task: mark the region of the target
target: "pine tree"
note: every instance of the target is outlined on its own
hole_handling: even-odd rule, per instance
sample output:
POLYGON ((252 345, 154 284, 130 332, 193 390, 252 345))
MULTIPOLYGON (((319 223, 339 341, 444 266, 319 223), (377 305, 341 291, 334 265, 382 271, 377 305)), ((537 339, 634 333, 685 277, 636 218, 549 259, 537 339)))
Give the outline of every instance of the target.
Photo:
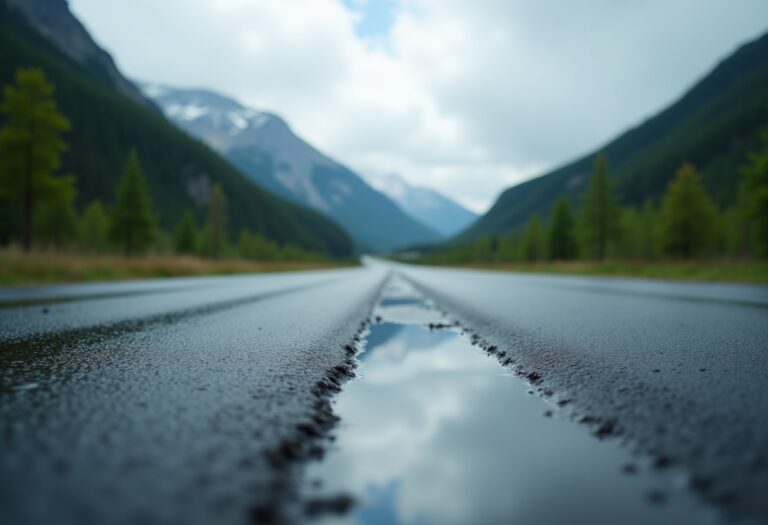
POLYGON ((720 211, 716 220, 717 230, 717 250, 719 254, 727 256, 731 258, 736 258, 740 256, 742 247, 741 236, 743 217, 742 211, 737 206, 730 206, 720 211))
POLYGON ((754 151, 749 154, 748 163, 742 169, 741 199, 745 205, 745 217, 747 221, 750 235, 753 241, 756 253, 762 257, 768 257, 768 127, 761 133, 762 146, 760 150, 754 151))
POLYGON ((638 258, 640 251, 640 243, 642 227, 640 217, 636 209, 629 207, 619 207, 619 227, 620 233, 615 244, 615 255, 620 258, 625 259, 634 259, 638 258))
POLYGON ((506 235, 500 238, 496 252, 496 261, 504 263, 513 262, 516 258, 516 244, 515 239, 510 235, 506 235))
POLYGON ((78 225, 74 204, 75 193, 73 177, 60 177, 52 180, 47 192, 46 198, 39 203, 35 210, 33 218, 33 227, 34 237, 42 239, 52 246, 58 249, 62 248, 76 237, 78 225))
POLYGON ((222 257, 227 246, 229 222, 227 208, 227 199, 220 185, 216 183, 212 189, 209 204, 208 216, 205 231, 205 250, 208 256, 215 259, 222 257))
POLYGON ((244 229, 240 234, 237 246, 237 252, 240 257, 251 260, 262 261, 275 261, 280 259, 280 248, 278 244, 268 239, 261 234, 252 234, 248 231, 244 229))
POLYGON ((545 243, 541 221, 538 215, 534 214, 529 219, 523 232, 521 240, 521 258, 526 261, 533 262, 543 259, 545 255, 544 251, 545 243))
POLYGON ((240 258, 252 260, 256 260, 258 257, 254 248, 254 241, 253 237, 248 230, 242 229, 238 238, 238 242, 236 248, 237 254, 240 258))
POLYGON ((550 221, 549 244, 549 257, 553 260, 571 260, 575 258, 577 254, 577 247, 574 228, 574 219, 570 203, 566 197, 560 197, 556 203, 551 215, 550 221))
POLYGON ((84 212, 81 220, 79 236, 81 248, 90 252, 100 253, 106 250, 109 236, 109 221, 107 215, 101 202, 97 200, 90 203, 84 212))
POLYGON ((491 261, 494 250, 492 241, 490 237, 485 236, 477 239, 473 246, 473 261, 479 263, 486 263, 491 261))
POLYGON ((662 246, 665 253, 677 257, 687 259, 704 254, 711 244, 713 238, 715 210, 714 206, 701 185, 698 173, 691 164, 685 164, 678 171, 675 177, 669 186, 662 203, 660 229, 662 246))
POLYGON ((643 206, 640 218, 639 256, 646 261, 656 259, 658 252, 658 214, 652 201, 646 200, 643 206))
POLYGON ((135 150, 132 150, 125 165, 123 175, 118 185, 112 219, 111 232, 113 239, 121 245, 126 256, 131 256, 136 253, 143 251, 149 245, 153 238, 155 229, 155 218, 151 209, 150 201, 138 156, 135 150))
POLYGON ((594 171, 590 180, 590 185, 585 195, 582 210, 582 229, 586 251, 590 255, 601 261, 606 258, 609 242, 616 239, 619 231, 618 226, 618 207, 616 203, 616 199, 608 173, 607 163, 603 154, 597 154, 594 171))
POLYGON ((177 226, 175 234, 175 251, 179 254, 191 255, 197 253, 198 235, 195 220, 191 212, 187 209, 183 215, 177 226))
POLYGON ((6 85, 0 111, 6 116, 6 124, 0 131, 0 187, 9 201, 15 205, 20 204, 23 246, 26 251, 31 249, 33 241, 33 221, 36 206, 48 198, 55 198, 62 185, 74 183, 58 182, 53 173, 60 167, 60 155, 67 148, 61 136, 70 126, 68 120, 59 112, 53 96, 54 86, 46 80, 44 73, 39 69, 20 69, 16 72, 15 85, 6 85))

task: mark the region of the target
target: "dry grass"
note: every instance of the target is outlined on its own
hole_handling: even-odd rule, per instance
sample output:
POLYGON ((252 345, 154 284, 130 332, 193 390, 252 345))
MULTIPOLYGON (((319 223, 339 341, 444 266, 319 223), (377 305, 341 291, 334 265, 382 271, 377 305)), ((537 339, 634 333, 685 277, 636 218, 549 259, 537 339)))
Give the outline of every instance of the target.
POLYGON ((608 261, 601 263, 585 261, 526 263, 485 263, 449 264, 445 266, 509 271, 580 275, 651 278, 658 279, 746 283, 768 283, 768 262, 742 261, 724 261, 682 261, 678 262, 608 261))
POLYGON ((260 262, 241 260, 208 260, 195 257, 164 255, 149 255, 144 257, 128 258, 112 255, 89 255, 48 251, 37 251, 26 253, 16 248, 0 249, 0 284, 8 285, 75 282, 163 277, 273 272, 333 268, 353 265, 352 263, 336 262, 260 262))

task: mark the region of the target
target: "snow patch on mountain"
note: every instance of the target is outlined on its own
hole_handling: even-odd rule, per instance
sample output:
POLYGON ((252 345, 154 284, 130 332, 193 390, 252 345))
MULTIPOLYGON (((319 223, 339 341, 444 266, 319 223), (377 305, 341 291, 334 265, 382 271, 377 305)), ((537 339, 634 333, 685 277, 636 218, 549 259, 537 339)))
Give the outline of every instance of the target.
POLYGON ((168 90, 164 87, 160 85, 156 84, 145 84, 141 87, 144 94, 150 98, 155 98, 160 97, 168 93, 168 90))
POLYGON ((409 185, 402 177, 394 174, 374 177, 369 177, 369 181, 373 187, 387 195, 401 207, 408 214, 445 236, 449 237, 463 230, 476 220, 478 216, 442 194, 429 188, 409 185))
POLYGON ((192 121, 210 113, 210 108, 193 103, 191 104, 171 104, 163 108, 166 114, 166 115, 173 119, 179 119, 187 121, 192 121))
POLYGON ((384 251, 403 246, 439 240, 439 235, 399 208, 391 199, 367 185, 358 175, 323 154, 295 134, 286 122, 276 115, 243 106, 235 100, 210 91, 198 89, 180 89, 152 84, 140 84, 145 94, 151 96, 169 118, 181 128, 224 155, 235 165, 260 185, 280 195, 328 214, 350 233, 365 250, 384 251))

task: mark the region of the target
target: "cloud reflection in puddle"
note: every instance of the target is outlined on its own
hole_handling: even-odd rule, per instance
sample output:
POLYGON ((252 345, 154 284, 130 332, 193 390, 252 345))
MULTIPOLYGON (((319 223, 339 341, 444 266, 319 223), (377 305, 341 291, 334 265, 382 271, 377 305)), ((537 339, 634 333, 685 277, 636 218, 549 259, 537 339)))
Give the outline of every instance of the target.
MULTIPOLYGON (((341 419, 336 439, 325 459, 307 467, 307 480, 322 480, 320 494, 352 494, 358 503, 349 515, 328 517, 332 523, 391 524, 465 524, 469 523, 576 524, 717 523, 717 516, 674 485, 674 480, 643 467, 633 477, 622 472, 622 466, 634 459, 616 442, 598 441, 583 428, 565 419, 542 417, 548 405, 540 399, 526 395, 527 386, 470 343, 455 329, 431 330, 422 325, 385 322, 371 327, 356 379, 347 384, 334 403, 334 411, 341 419), (651 504, 646 496, 652 490, 667 494, 665 505, 651 504)), ((402 307, 402 303, 378 310, 402 307)))

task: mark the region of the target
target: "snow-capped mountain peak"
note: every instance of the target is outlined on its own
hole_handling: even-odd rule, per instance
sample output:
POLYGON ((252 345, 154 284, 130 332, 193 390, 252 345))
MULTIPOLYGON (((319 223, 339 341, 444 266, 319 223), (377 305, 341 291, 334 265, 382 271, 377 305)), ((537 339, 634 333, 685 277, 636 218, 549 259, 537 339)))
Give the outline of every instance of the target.
POLYGON ((165 107, 165 114, 174 119, 179 119, 187 121, 195 120, 210 113, 210 109, 208 107, 192 103, 190 104, 171 104, 165 107))
POLYGON ((140 84, 142 91, 160 105, 167 117, 181 125, 193 134, 200 137, 215 149, 227 150, 237 146, 242 140, 238 138, 250 130, 258 130, 271 120, 280 118, 268 113, 245 107, 233 100, 205 90, 181 90, 155 84, 140 84))
POLYGON ((197 89, 180 89, 154 84, 139 84, 145 95, 151 98, 176 125, 221 153, 257 183, 278 194, 326 213, 347 229, 363 248, 375 251, 385 251, 405 245, 434 241, 440 238, 437 234, 406 213, 387 197, 370 187, 355 173, 324 155, 295 134, 284 120, 274 114, 246 107, 232 99, 210 91, 197 89))

